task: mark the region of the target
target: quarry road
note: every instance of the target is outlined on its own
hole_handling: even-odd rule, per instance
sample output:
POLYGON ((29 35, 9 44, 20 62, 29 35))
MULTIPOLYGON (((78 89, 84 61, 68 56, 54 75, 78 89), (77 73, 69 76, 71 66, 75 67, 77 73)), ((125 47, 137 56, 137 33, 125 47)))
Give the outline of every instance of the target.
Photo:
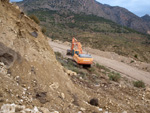
MULTIPOLYGON (((99 64, 109 68, 115 71, 120 73, 123 76, 125 76, 132 79, 137 80, 141 80, 147 84, 149 84, 150 86, 150 73, 136 68, 137 67, 133 67, 122 62, 121 62, 107 58, 101 56, 96 54, 97 53, 93 54, 92 55, 89 51, 89 55, 90 53, 94 59, 95 62, 99 63, 99 64)), ((67 48, 68 49, 70 49, 70 46, 66 45, 68 44, 59 43, 51 41, 49 41, 50 46, 52 47, 55 52, 60 52, 63 56, 67 57, 71 57, 70 58, 72 57, 66 55, 67 48)), ((83 53, 86 53, 86 51, 83 51, 83 53)))

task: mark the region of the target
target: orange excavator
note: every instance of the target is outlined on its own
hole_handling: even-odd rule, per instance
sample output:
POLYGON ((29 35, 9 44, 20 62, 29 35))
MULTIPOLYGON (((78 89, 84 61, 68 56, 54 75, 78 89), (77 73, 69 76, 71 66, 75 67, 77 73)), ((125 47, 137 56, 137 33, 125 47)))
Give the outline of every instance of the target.
POLYGON ((71 50, 67 50, 67 55, 72 55, 74 60, 75 60, 78 64, 91 66, 92 62, 93 64, 93 59, 91 55, 87 54, 83 54, 82 49, 82 47, 81 43, 76 40, 78 39, 72 38, 72 41, 71 50))

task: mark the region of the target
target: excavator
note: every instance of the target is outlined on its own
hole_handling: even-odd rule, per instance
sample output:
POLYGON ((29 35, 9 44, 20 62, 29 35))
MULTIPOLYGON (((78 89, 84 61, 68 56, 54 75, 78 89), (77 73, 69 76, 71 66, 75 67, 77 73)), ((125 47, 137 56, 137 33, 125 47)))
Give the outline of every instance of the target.
POLYGON ((72 55, 73 58, 77 64, 89 66, 90 67, 93 62, 93 59, 91 55, 87 54, 83 54, 82 47, 81 43, 77 41, 77 39, 73 37, 72 39, 71 50, 67 50, 67 55, 72 55))

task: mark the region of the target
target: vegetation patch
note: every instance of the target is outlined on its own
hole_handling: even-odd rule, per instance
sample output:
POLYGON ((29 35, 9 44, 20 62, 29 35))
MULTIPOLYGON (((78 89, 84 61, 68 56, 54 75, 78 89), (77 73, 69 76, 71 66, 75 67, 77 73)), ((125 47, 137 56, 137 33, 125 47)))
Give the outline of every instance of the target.
POLYGON ((134 81, 133 84, 135 87, 140 88, 144 88, 145 87, 145 83, 143 81, 139 80, 140 81, 134 81))
POLYGON ((41 30, 44 35, 46 32, 46 28, 44 27, 43 26, 41 30))
POLYGON ((113 72, 112 72, 108 74, 109 79, 116 82, 119 82, 121 77, 119 73, 113 72))
POLYGON ((33 15, 28 16, 38 24, 40 23, 40 20, 36 17, 38 16, 36 16, 32 14, 33 15))

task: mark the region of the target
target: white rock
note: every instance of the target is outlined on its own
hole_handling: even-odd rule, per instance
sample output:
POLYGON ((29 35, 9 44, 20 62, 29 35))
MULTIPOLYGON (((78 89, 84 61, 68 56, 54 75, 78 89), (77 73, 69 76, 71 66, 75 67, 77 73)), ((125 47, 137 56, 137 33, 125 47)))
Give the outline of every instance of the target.
POLYGON ((57 111, 53 111, 55 112, 49 112, 52 113, 60 113, 57 111))
POLYGON ((82 111, 78 111, 78 113, 82 113, 82 111))
POLYGON ((103 111, 103 109, 101 108, 97 109, 100 111, 103 111))
POLYGON ((103 112, 106 113, 110 113, 107 111, 103 112))
POLYGON ((127 113, 127 111, 123 111, 122 113, 127 113))
POLYGON ((28 89, 24 88, 22 89, 25 91, 28 89))
POLYGON ((34 110, 36 112, 38 112, 38 109, 35 105, 34 110))
POLYGON ((0 66, 4 66, 4 63, 2 62, 0 62, 0 66))
POLYGON ((23 102, 22 98, 20 101, 21 102, 23 102))
POLYGON ((81 111, 85 111, 86 109, 81 107, 80 109, 81 111))
POLYGON ((43 112, 41 113, 52 113, 46 108, 43 107, 39 109, 43 112))
POLYGON ((64 93, 61 93, 61 96, 64 100, 65 98, 65 97, 64 93))

